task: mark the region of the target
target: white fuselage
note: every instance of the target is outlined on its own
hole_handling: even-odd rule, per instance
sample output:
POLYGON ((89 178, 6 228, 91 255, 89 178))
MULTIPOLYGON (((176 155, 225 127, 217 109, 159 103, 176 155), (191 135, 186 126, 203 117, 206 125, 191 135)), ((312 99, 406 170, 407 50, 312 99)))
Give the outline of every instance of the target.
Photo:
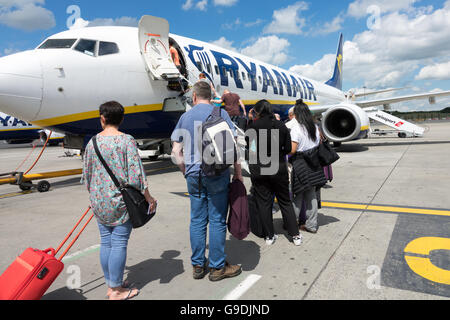
MULTIPOLYGON (((8 56, 0 59, 0 110, 38 126, 53 129, 65 134, 93 136, 100 130, 98 107, 103 103, 113 100, 120 102, 127 110, 123 130, 139 139, 168 137, 181 114, 164 114, 162 111, 164 99, 179 96, 181 92, 171 91, 167 88, 167 81, 155 80, 149 75, 148 67, 141 54, 137 28, 121 27, 95 27, 67 31, 52 36, 48 39, 74 39, 74 44, 68 48, 48 49, 37 49, 8 56), (102 56, 98 53, 101 42, 116 43, 119 52, 102 56), (75 50, 81 39, 97 41, 94 52, 75 50)), ((286 118, 288 109, 294 105, 296 100, 302 98, 308 105, 322 105, 339 104, 346 101, 344 93, 337 89, 271 65, 210 44, 174 35, 170 35, 178 44, 182 58, 185 62, 189 81, 195 84, 201 71, 206 73, 220 93, 227 89, 240 95, 244 103, 249 108, 263 98, 274 104, 274 111, 286 118)))

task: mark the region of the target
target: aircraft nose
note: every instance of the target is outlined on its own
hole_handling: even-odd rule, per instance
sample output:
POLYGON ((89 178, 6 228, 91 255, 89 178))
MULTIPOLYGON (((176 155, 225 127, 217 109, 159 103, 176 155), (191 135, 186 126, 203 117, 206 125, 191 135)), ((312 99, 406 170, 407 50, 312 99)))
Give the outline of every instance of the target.
POLYGON ((37 54, 33 50, 24 52, 0 58, 0 111, 18 118, 25 121, 31 121, 35 119, 39 113, 41 107, 43 95, 43 79, 41 63, 37 54))

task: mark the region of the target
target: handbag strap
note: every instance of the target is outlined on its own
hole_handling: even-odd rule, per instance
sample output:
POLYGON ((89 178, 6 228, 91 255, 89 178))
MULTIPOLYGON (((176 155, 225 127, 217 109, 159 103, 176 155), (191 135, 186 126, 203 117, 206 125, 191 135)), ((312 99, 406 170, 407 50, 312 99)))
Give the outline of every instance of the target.
POLYGON ((101 154, 100 149, 99 151, 97 140, 97 136, 94 136, 93 139, 93 143, 95 151, 99 159, 110 176, 112 180, 118 189, 121 190, 123 187, 115 176, 110 168, 101 154))

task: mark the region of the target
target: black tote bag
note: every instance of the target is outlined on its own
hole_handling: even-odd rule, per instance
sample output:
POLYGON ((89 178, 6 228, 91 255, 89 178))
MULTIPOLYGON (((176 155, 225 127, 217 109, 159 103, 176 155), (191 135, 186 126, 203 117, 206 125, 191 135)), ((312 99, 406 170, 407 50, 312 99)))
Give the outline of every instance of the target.
POLYGON ((156 214, 156 212, 149 214, 149 204, 145 198, 141 191, 129 185, 121 185, 111 170, 102 156, 99 150, 97 142, 97 137, 93 137, 93 141, 95 152, 116 186, 120 191, 123 197, 133 228, 136 229, 142 227, 148 223, 156 214))
POLYGON ((321 166, 326 167, 331 165, 336 162, 340 159, 340 157, 332 147, 328 141, 323 141, 319 146, 318 154, 321 166))

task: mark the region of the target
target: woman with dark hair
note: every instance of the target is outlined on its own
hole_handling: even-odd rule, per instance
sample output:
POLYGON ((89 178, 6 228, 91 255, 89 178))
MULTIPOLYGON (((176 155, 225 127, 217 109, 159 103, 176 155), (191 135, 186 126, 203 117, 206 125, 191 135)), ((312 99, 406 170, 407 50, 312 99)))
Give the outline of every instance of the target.
MULTIPOLYGON (((126 300, 138 296, 139 290, 135 288, 129 289, 127 284, 123 282, 124 271, 126 262, 128 241, 132 231, 132 227, 122 195, 110 177, 95 151, 92 139, 86 147, 83 170, 83 180, 90 194, 91 207, 97 219, 101 238, 100 260, 108 289, 107 297, 111 300, 126 300)), ((150 204, 151 212, 155 209, 156 201, 149 193, 144 169, 138 151, 137 144, 133 137, 124 134, 119 131, 119 127, 122 123, 124 118, 124 107, 118 103, 113 101, 103 104, 100 108, 100 120, 103 131, 96 137, 100 153, 121 184, 127 184, 141 190, 150 204)))
POLYGON ((287 167, 286 157, 292 150, 292 145, 290 135, 288 130, 284 123, 275 119, 271 104, 267 100, 262 100, 257 103, 254 108, 252 117, 253 119, 246 133, 247 144, 249 151, 249 164, 256 208, 261 218, 263 233, 267 245, 272 245, 278 238, 274 231, 272 208, 274 198, 276 195, 282 213, 284 224, 293 240, 294 244, 298 247, 302 242, 302 237, 299 232, 294 210, 289 193, 289 179, 287 167))
POLYGON ((291 162, 293 166, 292 183, 292 189, 294 196, 294 204, 295 212, 298 217, 302 208, 304 200, 306 205, 306 225, 301 225, 300 229, 307 232, 316 233, 318 229, 318 203, 316 191, 327 183, 323 169, 320 164, 318 157, 318 151, 321 140, 320 130, 314 121, 313 116, 308 107, 302 100, 298 100, 296 105, 294 111, 298 124, 293 127, 291 131, 292 147, 292 155, 291 162))

